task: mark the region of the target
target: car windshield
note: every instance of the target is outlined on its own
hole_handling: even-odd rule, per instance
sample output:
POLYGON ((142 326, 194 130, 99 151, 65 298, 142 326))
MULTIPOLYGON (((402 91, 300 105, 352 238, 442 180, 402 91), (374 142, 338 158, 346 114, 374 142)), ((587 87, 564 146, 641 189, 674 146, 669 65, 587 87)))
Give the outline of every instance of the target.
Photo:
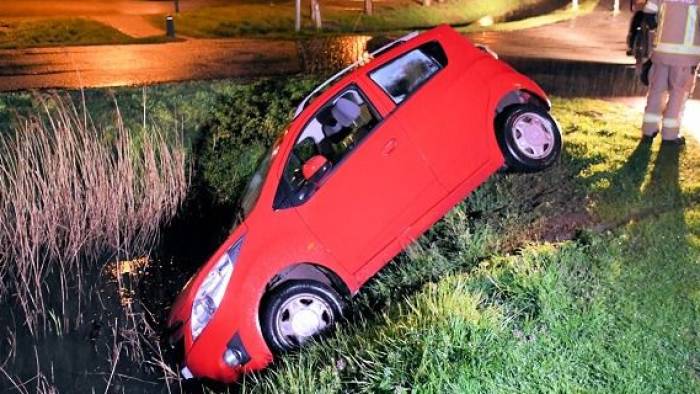
POLYGON ((252 210, 256 203, 262 191, 262 187, 270 169, 272 161, 277 152, 281 140, 281 136, 262 158, 255 172, 252 176, 244 192, 240 205, 241 207, 242 219, 246 218, 252 210))

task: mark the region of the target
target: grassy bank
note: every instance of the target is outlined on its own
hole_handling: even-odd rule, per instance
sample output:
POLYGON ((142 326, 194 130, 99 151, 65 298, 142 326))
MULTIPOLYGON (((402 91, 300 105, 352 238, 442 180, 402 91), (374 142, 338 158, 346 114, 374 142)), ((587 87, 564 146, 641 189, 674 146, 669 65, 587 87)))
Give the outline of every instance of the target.
MULTIPOLYGON (((700 340, 697 328, 700 324, 700 199, 700 148, 693 141, 684 152, 637 144, 641 115, 621 105, 592 100, 554 100, 554 111, 564 130, 565 150, 561 162, 543 174, 498 174, 472 194, 359 293, 347 321, 334 336, 300 352, 282 357, 268 371, 247 378, 231 392, 433 392, 627 392, 699 392, 700 340)), ((87 103, 97 127, 113 124, 111 97, 116 97, 127 128, 142 125, 144 99, 147 123, 182 126, 194 168, 191 199, 179 216, 182 237, 176 254, 163 254, 143 269, 118 276, 137 281, 128 290, 129 308, 122 310, 122 287, 98 287, 108 308, 92 317, 92 322, 36 343, 19 338, 11 354, 33 354, 35 345, 40 351, 36 357, 0 358, 0 367, 18 383, 33 378, 40 364, 43 378, 29 382, 29 393, 39 381, 68 391, 93 387, 99 393, 106 385, 138 391, 179 390, 176 366, 164 364, 157 336, 176 291, 213 248, 231 223, 225 211, 202 212, 203 194, 216 204, 231 205, 263 148, 284 126, 295 103, 315 82, 311 79, 277 79, 244 83, 228 81, 164 85, 143 90, 138 88, 86 91, 87 103), (193 249, 201 249, 197 258, 184 257, 193 249), (66 357, 82 360, 73 364, 60 362, 66 357)), ((0 95, 0 108, 25 112, 37 103, 29 94, 0 95)), ((0 354, 7 354, 8 341, 0 341, 0 354)), ((0 117, 0 126, 13 123, 10 117, 0 117)), ((11 386, 0 372, 0 387, 11 386)))
MULTIPOLYGON (((219 202, 229 204, 236 202, 248 177, 253 171, 259 156, 285 126, 296 103, 302 100, 318 81, 315 77, 295 78, 261 79, 252 82, 234 81, 192 82, 160 85, 144 88, 93 89, 82 92, 67 92, 74 102, 81 102, 84 95, 86 108, 95 124, 109 132, 114 132, 118 125, 114 120, 115 103, 127 128, 136 129, 144 124, 176 127, 182 130, 187 148, 195 163, 201 188, 213 194, 213 198, 219 202)), ((0 133, 15 126, 16 115, 27 116, 42 108, 42 99, 31 93, 24 92, 0 95, 0 133)))
POLYGON ((698 392, 698 282, 700 275, 697 265, 700 230, 700 209, 689 209, 661 215, 656 219, 639 222, 605 235, 587 235, 574 242, 526 246, 518 254, 485 259, 468 274, 452 274, 428 284, 383 312, 375 321, 351 325, 336 337, 303 354, 287 358, 271 373, 249 382, 252 391, 301 393, 310 392, 475 392, 698 392))
MULTIPOLYGON (((373 16, 366 16, 362 11, 362 3, 339 0, 321 3, 324 25, 323 32, 382 32, 408 30, 430 27, 445 23, 457 25, 470 24, 485 16, 491 16, 497 21, 511 14, 531 8, 546 7, 552 4, 564 4, 565 2, 549 0, 528 0, 524 1, 504 0, 452 0, 443 2, 433 1, 433 6, 425 7, 414 1, 404 0, 385 2, 376 2, 373 16)), ((198 10, 181 13, 175 20, 180 34, 196 37, 227 37, 247 35, 274 35, 287 36, 294 35, 294 2, 282 1, 278 2, 249 2, 213 7, 206 7, 198 10)), ((303 25, 307 33, 316 32, 309 17, 309 5, 303 5, 303 25)), ((162 17, 152 18, 154 24, 162 22, 162 17)))
POLYGON ((489 30, 492 31, 514 31, 538 27, 557 23, 561 22, 590 13, 598 6, 601 0, 581 0, 578 10, 574 10, 569 4, 553 12, 519 20, 500 22, 490 26, 482 26, 476 23, 458 30, 463 33, 472 33, 489 30))
POLYGON ((166 37, 157 37, 142 39, 136 39, 122 33, 115 29, 95 21, 81 18, 55 18, 57 19, 0 20, 0 49, 87 45, 105 45, 164 42, 166 37))

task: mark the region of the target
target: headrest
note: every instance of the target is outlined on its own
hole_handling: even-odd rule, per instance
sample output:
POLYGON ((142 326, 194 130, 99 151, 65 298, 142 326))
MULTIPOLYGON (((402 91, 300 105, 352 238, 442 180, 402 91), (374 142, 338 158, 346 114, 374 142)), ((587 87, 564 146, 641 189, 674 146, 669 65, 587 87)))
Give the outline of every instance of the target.
POLYGON ((359 117, 361 113, 361 108, 355 103, 347 98, 341 97, 336 102, 333 107, 331 111, 334 117, 342 127, 347 127, 353 124, 359 117))

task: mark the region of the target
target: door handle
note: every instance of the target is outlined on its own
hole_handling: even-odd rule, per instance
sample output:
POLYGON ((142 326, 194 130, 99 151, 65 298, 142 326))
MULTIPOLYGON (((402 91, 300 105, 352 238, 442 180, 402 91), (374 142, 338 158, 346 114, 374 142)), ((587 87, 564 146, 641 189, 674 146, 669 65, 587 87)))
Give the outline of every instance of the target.
POLYGON ((397 147, 398 143, 396 139, 392 138, 385 144, 382 150, 383 155, 386 156, 390 155, 397 147))

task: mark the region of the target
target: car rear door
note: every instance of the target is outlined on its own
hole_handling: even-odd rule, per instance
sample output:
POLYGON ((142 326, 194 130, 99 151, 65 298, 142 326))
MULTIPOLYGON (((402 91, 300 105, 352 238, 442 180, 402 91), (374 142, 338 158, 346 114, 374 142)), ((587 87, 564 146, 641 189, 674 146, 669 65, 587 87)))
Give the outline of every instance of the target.
POLYGON ((444 49, 438 41, 430 41, 374 69, 368 75, 397 106, 394 116, 400 118, 409 138, 414 142, 446 189, 452 190, 483 166, 488 159, 482 131, 488 97, 477 77, 461 73, 463 58, 448 58, 444 49))
POLYGON ((377 119, 377 124, 333 168, 308 200, 295 208, 313 233, 328 250, 351 272, 356 272, 391 244, 408 224, 404 213, 434 190, 436 180, 415 146, 408 138, 398 118, 394 116, 385 117, 391 109, 374 105, 363 87, 370 81, 362 80, 350 87, 366 99, 377 119))

